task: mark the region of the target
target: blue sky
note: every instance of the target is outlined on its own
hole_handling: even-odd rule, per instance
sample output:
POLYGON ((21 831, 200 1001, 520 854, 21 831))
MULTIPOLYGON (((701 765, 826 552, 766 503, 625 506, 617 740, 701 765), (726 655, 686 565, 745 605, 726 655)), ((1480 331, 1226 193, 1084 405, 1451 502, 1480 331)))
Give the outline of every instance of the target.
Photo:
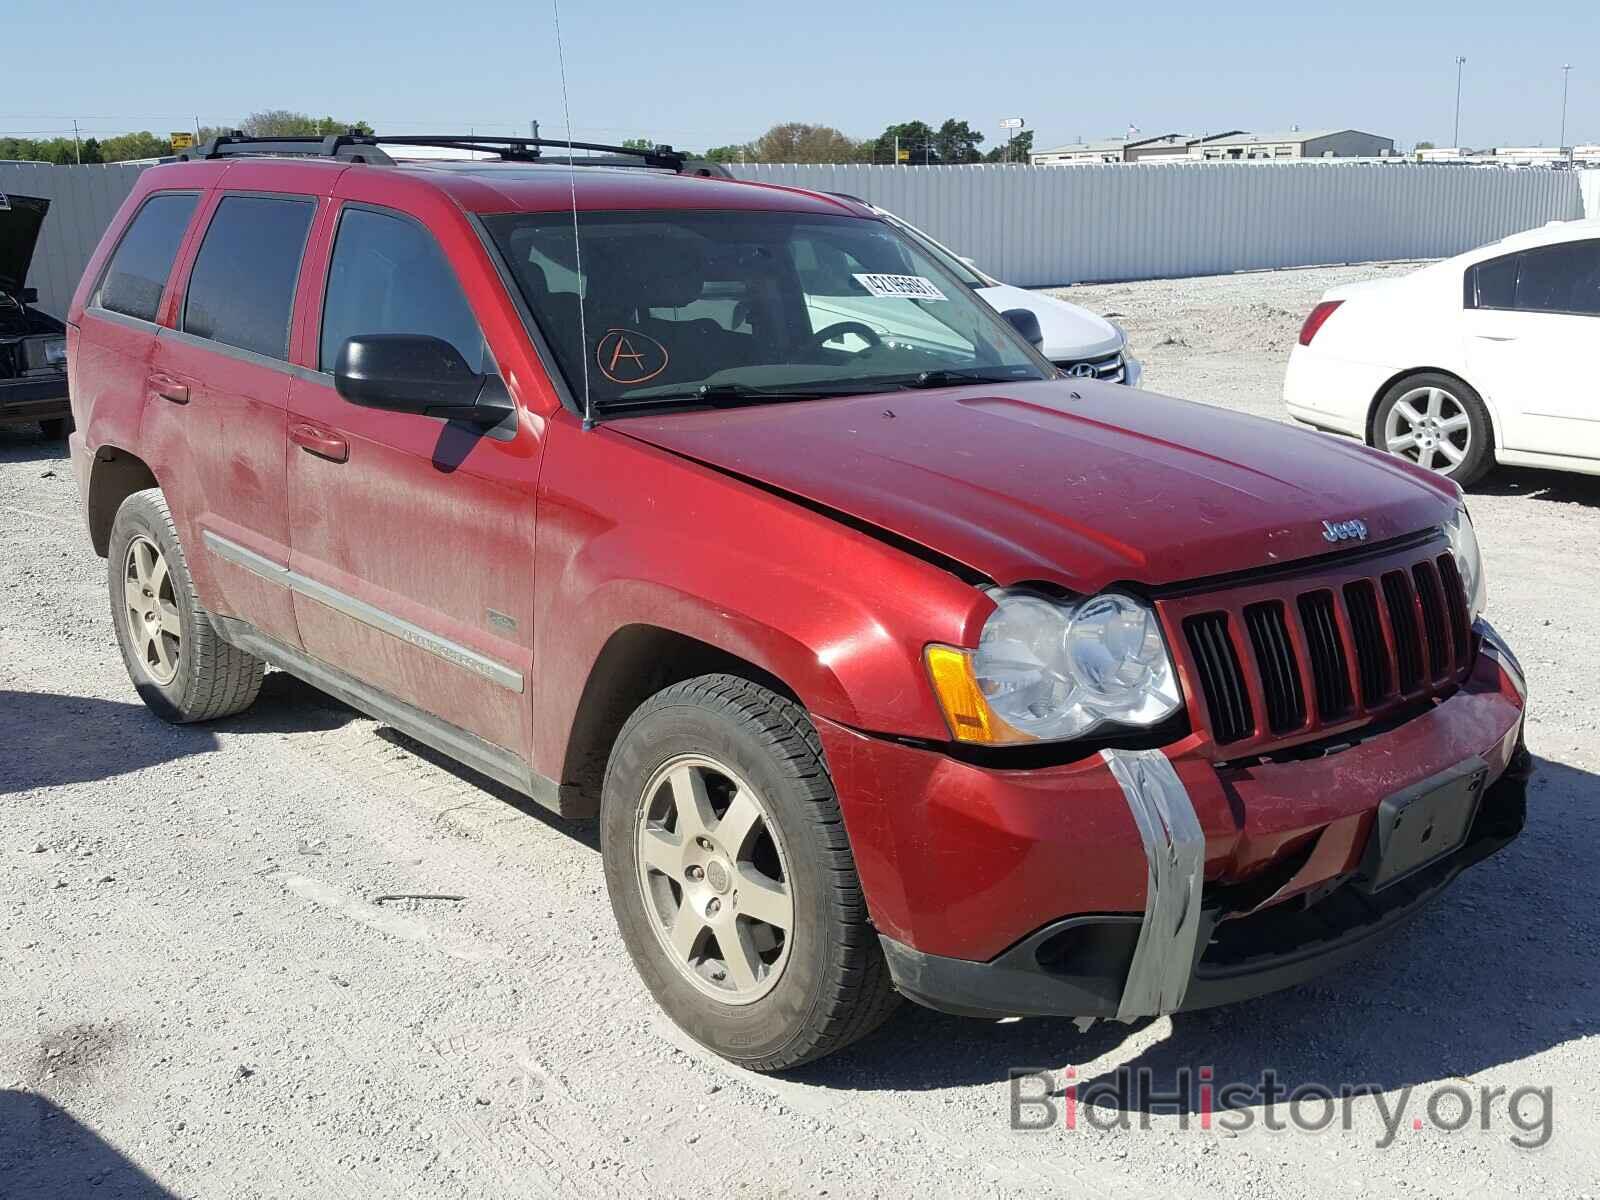
MULTIPOLYGON (((754 138, 775 121, 830 123, 857 137, 877 134, 888 122, 958 116, 995 139, 1001 118, 1022 115, 1036 132, 1036 146, 1117 134, 1133 123, 1144 131, 1357 127, 1410 144, 1422 138, 1449 144, 1455 93, 1455 54, 1466 54, 1461 141, 1470 145, 1554 143, 1559 129, 1562 62, 1572 62, 1568 141, 1600 141, 1600 12, 1594 0, 1558 0, 1545 4, 1424 3, 1119 3, 985 4, 939 0, 916 3, 671 3, 664 0, 563 0, 562 16, 575 136, 597 141, 644 135, 692 149, 754 138)), ((279 107, 366 119, 383 131, 522 132, 529 117, 540 117, 547 135, 563 127, 550 0, 443 4, 409 0, 262 4, 146 0, 138 4, 10 0, 2 23, 7 84, 0 92, 0 133, 70 132, 73 117, 91 133, 232 123, 251 110, 279 107)))

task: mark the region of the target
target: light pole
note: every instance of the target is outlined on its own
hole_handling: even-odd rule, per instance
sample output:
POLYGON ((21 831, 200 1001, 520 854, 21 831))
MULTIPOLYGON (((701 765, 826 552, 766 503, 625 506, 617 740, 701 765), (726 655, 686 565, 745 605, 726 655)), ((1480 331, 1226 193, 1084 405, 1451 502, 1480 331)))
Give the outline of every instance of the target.
POLYGON ((1453 148, 1460 149, 1459 127, 1462 80, 1462 69, 1467 60, 1464 56, 1457 55, 1455 61, 1458 67, 1453 144, 1453 148))
POLYGON ((1565 135, 1568 93, 1568 81, 1571 68, 1570 64, 1564 64, 1561 68, 1563 72, 1563 87, 1560 132, 1560 138, 1558 144, 1558 150, 1565 151, 1566 141, 1565 135))

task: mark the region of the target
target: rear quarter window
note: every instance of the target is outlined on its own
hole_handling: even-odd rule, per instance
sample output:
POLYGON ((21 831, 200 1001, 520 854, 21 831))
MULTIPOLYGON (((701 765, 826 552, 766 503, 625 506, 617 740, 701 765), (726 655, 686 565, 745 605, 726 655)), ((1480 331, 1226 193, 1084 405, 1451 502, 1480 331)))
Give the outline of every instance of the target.
POLYGON ((106 310, 151 322, 155 320, 176 255, 200 197, 192 193, 158 193, 146 201, 130 223, 110 261, 93 302, 106 310))
POLYGON ((181 329, 196 336, 286 361, 294 295, 305 245, 315 211, 314 200, 235 195, 222 198, 208 227, 190 276, 181 329))

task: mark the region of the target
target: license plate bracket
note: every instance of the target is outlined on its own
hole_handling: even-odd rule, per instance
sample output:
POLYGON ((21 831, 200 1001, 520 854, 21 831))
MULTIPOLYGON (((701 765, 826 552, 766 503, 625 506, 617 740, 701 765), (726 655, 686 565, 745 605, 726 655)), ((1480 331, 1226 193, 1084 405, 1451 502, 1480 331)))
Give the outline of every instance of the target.
POLYGON ((1384 799, 1378 808, 1369 851, 1368 886, 1373 892, 1387 888, 1459 848, 1467 839, 1488 779, 1488 765, 1480 758, 1474 757, 1384 799))

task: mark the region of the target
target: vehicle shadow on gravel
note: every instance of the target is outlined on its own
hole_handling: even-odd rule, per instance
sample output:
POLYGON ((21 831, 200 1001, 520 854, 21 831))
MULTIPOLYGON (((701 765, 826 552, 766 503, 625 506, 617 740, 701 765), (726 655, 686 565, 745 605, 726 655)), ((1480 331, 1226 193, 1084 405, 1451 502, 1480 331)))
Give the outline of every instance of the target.
POLYGON ((1600 476, 1596 476, 1549 470, 1500 467, 1467 492, 1469 505, 1473 495, 1480 494, 1511 498, 1516 497, 1555 503, 1580 504, 1600 509, 1600 476))
POLYGON ((1428 909, 1351 968, 1297 988, 1227 1007, 1174 1016, 1169 1034, 1149 1045, 1152 1021, 1127 1026, 1105 1021, 1080 1034, 1070 1021, 1040 1019, 1001 1024, 945 1016, 910 1005, 884 1029, 856 1047, 792 1074, 795 1082, 850 1090, 936 1089, 1004 1083, 1011 1068, 1063 1068, 1077 1063, 1080 1096, 1098 1079, 1114 1088, 1118 1077, 1148 1069, 1154 1093, 1173 1093, 1186 1068, 1191 1091, 1186 1104, 1152 1103, 1124 1093, 1113 1106, 1154 1112, 1199 1111, 1199 1068, 1212 1067, 1212 1087, 1235 1081, 1255 1086, 1269 1070, 1286 1092, 1303 1085, 1372 1085, 1385 1091, 1476 1074, 1599 1032, 1600 953, 1586 933, 1600 904, 1594 814, 1600 803, 1600 775, 1539 758, 1529 793, 1529 824, 1521 837, 1497 855, 1470 869, 1428 909))
POLYGON ((131 1160, 50 1099, 32 1092, 0 1089, 0 1192, 7 1196, 26 1197, 30 1200, 78 1200, 91 1195, 109 1200, 176 1200, 175 1194, 160 1186, 131 1160))
POLYGON ((16 463, 32 461, 46 462, 57 461, 65 463, 69 459, 68 443, 63 439, 47 439, 31 426, 0 428, 0 463, 16 463))
POLYGON ((0 690, 0 728, 5 729, 6 747, 0 771, 0 796, 32 789, 84 783, 118 776, 194 755, 210 753, 218 748, 217 732, 252 734, 335 730, 358 715, 336 700, 281 672, 267 675, 258 702, 240 716, 202 726, 174 726, 160 720, 138 700, 118 701, 58 693, 0 690))

